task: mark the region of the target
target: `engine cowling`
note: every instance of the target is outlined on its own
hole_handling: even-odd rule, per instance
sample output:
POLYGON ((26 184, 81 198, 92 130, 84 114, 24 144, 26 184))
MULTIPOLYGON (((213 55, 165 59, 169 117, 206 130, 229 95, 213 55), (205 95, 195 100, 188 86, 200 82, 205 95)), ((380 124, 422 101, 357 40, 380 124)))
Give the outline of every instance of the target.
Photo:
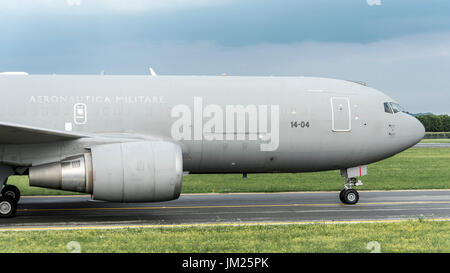
POLYGON ((92 193, 93 199, 118 202, 144 202, 165 201, 177 199, 181 192, 183 172, 182 153, 180 146, 170 142, 160 141, 152 142, 132 142, 108 144, 93 146, 91 152, 68 158, 58 162, 34 166, 29 169, 30 186, 36 186, 81 192, 92 193))

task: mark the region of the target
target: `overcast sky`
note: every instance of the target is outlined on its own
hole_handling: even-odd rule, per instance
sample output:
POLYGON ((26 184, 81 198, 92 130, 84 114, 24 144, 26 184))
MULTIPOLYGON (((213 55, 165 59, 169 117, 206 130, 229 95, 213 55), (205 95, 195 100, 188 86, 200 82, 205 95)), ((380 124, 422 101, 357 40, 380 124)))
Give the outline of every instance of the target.
POLYGON ((230 75, 318 76, 363 81, 391 96, 411 112, 421 112, 450 113, 450 1, 444 0, 191 0, 0 0, 0 71, 24 71, 34 74, 97 74, 104 70, 106 74, 148 74, 148 67, 152 66, 158 74, 182 75, 217 75, 223 73, 230 75))

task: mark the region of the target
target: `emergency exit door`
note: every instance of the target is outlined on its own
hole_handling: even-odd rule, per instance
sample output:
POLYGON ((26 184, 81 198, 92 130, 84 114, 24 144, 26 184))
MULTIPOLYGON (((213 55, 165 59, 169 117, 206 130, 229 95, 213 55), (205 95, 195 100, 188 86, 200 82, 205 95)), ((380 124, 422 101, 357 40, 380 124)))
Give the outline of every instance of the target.
POLYGON ((332 117, 332 131, 337 132, 347 132, 351 131, 351 116, 350 103, 348 97, 331 97, 332 117))

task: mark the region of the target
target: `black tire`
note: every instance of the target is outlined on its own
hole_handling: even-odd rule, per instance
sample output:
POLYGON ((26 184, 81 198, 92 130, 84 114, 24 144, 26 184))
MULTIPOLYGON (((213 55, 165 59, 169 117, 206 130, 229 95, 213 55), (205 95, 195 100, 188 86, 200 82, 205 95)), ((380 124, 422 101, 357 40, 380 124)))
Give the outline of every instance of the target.
POLYGON ((359 200, 359 194, 356 190, 352 189, 347 189, 349 190, 345 190, 343 194, 344 203, 347 204, 351 205, 356 204, 359 200))
POLYGON ((2 196, 6 196, 11 198, 15 203, 18 203, 20 199, 21 195, 20 196, 20 191, 16 186, 12 185, 5 185, 1 192, 2 196))
POLYGON ((0 218, 9 218, 14 217, 17 209, 17 203, 16 203, 10 198, 6 196, 1 196, 0 199, 0 218))
POLYGON ((345 189, 341 190, 341 192, 339 194, 339 198, 342 203, 344 203, 343 192, 344 194, 345 189))

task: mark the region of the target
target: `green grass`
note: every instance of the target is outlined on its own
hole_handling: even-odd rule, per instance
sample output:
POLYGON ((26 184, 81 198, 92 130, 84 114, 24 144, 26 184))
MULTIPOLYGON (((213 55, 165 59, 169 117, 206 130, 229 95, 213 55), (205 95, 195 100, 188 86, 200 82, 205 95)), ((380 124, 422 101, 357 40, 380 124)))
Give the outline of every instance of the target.
MULTIPOLYGON (((424 189, 450 189, 450 148, 412 148, 393 157, 377 163, 369 165, 368 170, 369 175, 362 178, 364 185, 357 189, 364 190, 424 189)), ((332 191, 341 190, 343 186, 343 179, 338 171, 326 171, 328 172, 288 174, 249 174, 245 180, 240 174, 224 174, 190 175, 183 178, 183 193, 230 192, 269 192, 292 191, 321 191, 328 190, 332 191)), ((73 194, 71 192, 59 191, 29 187, 27 177, 16 177, 10 177, 8 183, 16 185, 20 188, 23 195, 73 194)))
POLYGON ((412 220, 398 223, 356 224, 335 224, 251 226, 201 227, 98 230, 35 231, 19 232, 0 232, 1 241, 0 252, 68 252, 67 244, 72 241, 79 242, 82 252, 359 252, 366 253, 370 251, 366 247, 369 242, 375 241, 380 244, 381 252, 450 252, 450 222, 432 222, 412 220))
POLYGON ((422 138, 421 143, 450 143, 450 139, 423 139, 422 138))

